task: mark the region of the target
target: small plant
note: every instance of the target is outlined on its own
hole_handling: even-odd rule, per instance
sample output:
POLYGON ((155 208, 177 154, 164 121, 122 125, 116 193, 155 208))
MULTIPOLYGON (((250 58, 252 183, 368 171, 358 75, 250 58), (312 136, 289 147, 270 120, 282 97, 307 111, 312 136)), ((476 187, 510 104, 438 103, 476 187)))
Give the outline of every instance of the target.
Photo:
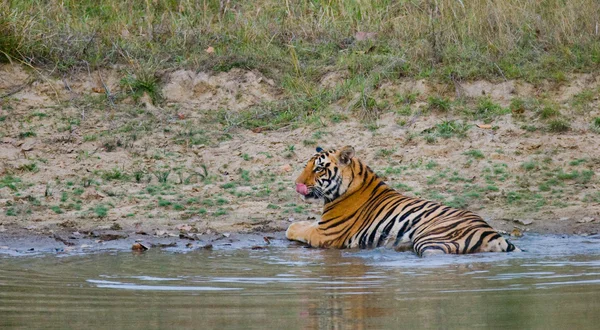
POLYGON ((548 130, 551 132, 559 133, 564 132, 566 132, 570 130, 570 124, 566 121, 562 119, 557 119, 550 121, 548 124, 548 130))
POLYGON ((398 103, 401 103, 409 105, 415 103, 419 95, 419 93, 417 92, 411 92, 402 95, 398 95, 398 103))
POLYGON ((484 155, 480 150, 472 149, 463 153, 463 154, 473 158, 476 159, 482 159, 486 157, 484 155))
POLYGON ((521 163, 521 167, 526 171, 530 171, 535 169, 538 168, 538 163, 534 161, 528 161, 530 162, 526 162, 522 164, 521 163))
POLYGON ((171 205, 172 203, 171 201, 163 199, 159 197, 158 202, 158 206, 161 207, 167 207, 171 205))
POLYGON ((589 183, 594 175, 595 175, 595 172, 590 170, 583 170, 581 173, 581 175, 577 180, 578 183, 585 184, 589 183))
POLYGON ((140 183, 143 178, 145 174, 145 172, 141 170, 137 170, 133 173, 136 184, 137 183, 140 183))
POLYGON ((123 180, 127 178, 127 175, 123 173, 120 169, 115 167, 111 170, 107 171, 104 171, 101 176, 104 180, 110 181, 115 180, 123 180))
POLYGON ((451 200, 446 202, 445 204, 451 207, 459 209, 463 209, 467 207, 468 206, 468 202, 466 200, 463 196, 456 196, 451 200))
POLYGON ((243 153, 241 156, 244 161, 248 161, 252 160, 252 157, 247 154, 248 153, 243 153))
POLYGON ((23 171, 31 172, 36 173, 40 170, 39 169, 36 162, 31 162, 27 164, 24 164, 18 167, 18 170, 23 171))
POLYGON ((92 142, 97 140, 98 136, 94 134, 90 134, 92 135, 84 135, 83 140, 85 142, 92 142))
POLYGON ((428 98, 428 106, 429 110, 436 111, 447 112, 449 111, 451 107, 451 103, 448 99, 437 96, 433 96, 428 98))
POLYGON ((375 157, 378 158, 385 158, 390 156, 394 154, 395 150, 391 149, 380 149, 376 152, 375 157))
POLYGON ((475 109, 475 117, 484 120, 484 122, 488 123, 492 121, 496 117, 509 113, 511 110, 503 108, 501 106, 493 102, 489 97, 484 98, 480 99, 475 109))
POLYGON ((435 144, 437 142, 436 138, 434 134, 426 134, 424 138, 426 143, 429 144, 435 144))
POLYGON ((242 180, 246 182, 250 182, 251 181, 250 172, 247 170, 240 169, 240 175, 242 180))
POLYGON ((458 122, 453 120, 451 121, 444 121, 436 125, 435 132, 441 137, 445 138, 449 138, 453 136, 464 137, 466 136, 466 132, 470 129, 471 126, 463 122, 458 122))
POLYGON ((215 211, 214 216, 219 216, 227 214, 227 212, 225 209, 221 208, 220 208, 215 211))
POLYGON ((435 161, 432 160, 428 162, 425 166, 426 169, 430 170, 439 166, 435 161))
POLYGON ((526 107, 526 103, 523 99, 519 98, 513 98, 511 101, 509 108, 514 115, 521 115, 525 113, 526 107))
POLYGON ((148 70, 139 70, 138 75, 130 75, 126 77, 121 80, 121 85, 128 89, 136 102, 145 94, 148 94, 152 100, 153 103, 156 104, 162 99, 161 90, 159 84, 159 79, 152 70, 146 69, 148 70))
POLYGON ((576 159, 570 162, 569 161, 569 165, 573 166, 577 166, 587 162, 588 161, 584 158, 580 158, 582 159, 576 159))
POLYGON ((295 146, 293 145, 288 145, 285 149, 283 155, 284 158, 292 158, 295 154, 295 146))
POLYGON ((520 128, 529 132, 533 132, 537 131, 537 127, 533 125, 522 125, 520 128))
POLYGON ((167 183, 168 178, 171 171, 172 170, 165 170, 163 171, 155 171, 154 174, 156 176, 159 183, 167 183))
POLYGON ((18 135, 20 139, 24 139, 30 137, 34 137, 38 135, 35 132, 31 131, 24 131, 26 132, 22 132, 18 135))
POLYGON ((53 211, 57 214, 61 214, 64 213, 60 207, 61 206, 55 205, 50 207, 52 211, 53 211))
POLYGON ((597 132, 595 133, 600 133, 600 117, 596 117, 592 120, 591 127, 592 131, 597 132))
POLYGON ((553 118, 559 116, 560 114, 560 112, 555 106, 551 105, 545 105, 539 112, 539 114, 540 118, 545 119, 553 118))
POLYGON ((98 204, 100 205, 97 205, 92 209, 93 211, 98 217, 103 218, 107 216, 108 209, 106 206, 102 205, 98 204))
POLYGON ((237 183, 232 181, 233 182, 228 182, 224 184, 223 183, 220 187, 224 189, 228 189, 235 188, 237 185, 237 183))

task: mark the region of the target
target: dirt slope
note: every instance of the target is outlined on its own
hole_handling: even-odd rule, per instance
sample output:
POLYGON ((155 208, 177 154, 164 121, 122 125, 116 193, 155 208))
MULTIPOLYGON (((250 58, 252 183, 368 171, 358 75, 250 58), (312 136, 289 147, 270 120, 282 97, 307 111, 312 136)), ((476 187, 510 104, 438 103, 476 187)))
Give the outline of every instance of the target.
MULTIPOLYGON (((125 74, 115 68, 54 79, 15 65, 2 65, 0 73, 0 231, 26 228, 32 233, 47 233, 53 230, 84 231, 111 229, 165 235, 183 233, 284 231, 290 221, 318 217, 320 205, 303 203, 293 191, 293 181, 317 146, 330 147, 354 145, 358 155, 393 186, 411 196, 419 196, 474 210, 499 229, 576 234, 597 233, 600 220, 600 166, 599 135, 589 123, 600 114, 596 92, 600 84, 600 77, 585 75, 571 76, 569 82, 532 84, 516 81, 492 82, 482 81, 446 85, 422 80, 383 82, 375 93, 377 101, 392 104, 373 122, 365 122, 342 101, 332 105, 328 111, 339 115, 335 121, 325 117, 317 123, 297 123, 272 131, 231 126, 230 118, 259 104, 289 98, 261 73, 236 69, 225 73, 165 72, 161 80, 162 103, 153 102, 147 94, 135 100, 121 82, 125 74), (553 133, 547 127, 549 121, 527 106, 487 119, 432 108, 431 96, 472 100, 483 97, 501 107, 509 107, 517 99, 527 100, 538 98, 551 101, 571 128, 567 132, 553 133), (460 125, 447 127, 449 122, 460 125)), ((324 88, 338 85, 347 77, 344 73, 324 74, 324 88)))

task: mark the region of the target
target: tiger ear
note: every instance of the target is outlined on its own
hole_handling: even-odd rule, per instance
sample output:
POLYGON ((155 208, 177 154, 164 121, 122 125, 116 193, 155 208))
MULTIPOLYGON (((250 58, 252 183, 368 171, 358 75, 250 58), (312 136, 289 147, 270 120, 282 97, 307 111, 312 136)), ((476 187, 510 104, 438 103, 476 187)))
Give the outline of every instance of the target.
POLYGON ((341 164, 344 165, 348 165, 351 161, 355 154, 355 149, 351 146, 345 146, 340 150, 338 158, 341 164))

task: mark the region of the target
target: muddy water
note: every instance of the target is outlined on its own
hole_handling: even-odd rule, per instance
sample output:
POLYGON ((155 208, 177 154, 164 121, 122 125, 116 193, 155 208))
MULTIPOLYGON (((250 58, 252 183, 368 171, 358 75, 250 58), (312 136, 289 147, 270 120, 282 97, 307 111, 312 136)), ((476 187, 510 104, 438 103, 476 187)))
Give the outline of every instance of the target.
POLYGON ((400 253, 384 250, 360 251, 330 251, 304 248, 281 241, 264 250, 221 248, 192 252, 151 250, 142 254, 120 251, 81 255, 48 254, 31 257, 0 257, 0 328, 123 329, 236 328, 240 329, 423 328, 478 328, 569 329, 599 328, 600 320, 600 237, 529 236, 515 243, 528 251, 518 254, 488 254, 464 256, 445 256, 421 259, 408 252, 400 253))

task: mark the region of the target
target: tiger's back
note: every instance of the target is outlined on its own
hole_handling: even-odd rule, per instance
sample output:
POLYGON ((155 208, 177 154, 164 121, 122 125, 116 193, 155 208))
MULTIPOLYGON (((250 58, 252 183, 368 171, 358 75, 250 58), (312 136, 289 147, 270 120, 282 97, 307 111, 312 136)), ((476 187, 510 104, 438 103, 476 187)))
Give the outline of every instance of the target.
POLYGON ((461 253, 517 251, 516 247, 506 240, 480 217, 469 211, 461 210, 430 201, 404 196, 387 185, 367 166, 354 156, 354 148, 346 147, 338 151, 321 151, 310 160, 305 169, 296 182, 296 190, 306 198, 323 199, 325 203, 321 220, 315 223, 305 222, 294 223, 288 228, 287 235, 289 239, 302 241, 316 247, 349 248, 372 248, 382 246, 399 249, 412 248, 419 255, 442 253, 463 254, 461 253))

